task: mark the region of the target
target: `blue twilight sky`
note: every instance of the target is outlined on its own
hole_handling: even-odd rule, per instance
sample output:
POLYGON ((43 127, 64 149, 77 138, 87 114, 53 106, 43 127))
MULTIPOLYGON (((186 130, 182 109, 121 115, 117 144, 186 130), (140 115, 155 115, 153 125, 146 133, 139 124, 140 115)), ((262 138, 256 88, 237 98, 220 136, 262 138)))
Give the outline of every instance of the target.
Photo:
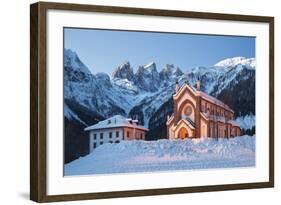
POLYGON ((89 29, 64 28, 64 47, 72 50, 76 52, 83 63, 90 69, 92 73, 103 72, 111 74, 114 69, 125 61, 128 60, 135 71, 139 65, 145 65, 154 60, 159 71, 163 68, 165 64, 173 64, 180 67, 184 71, 197 66, 209 66, 213 65, 219 61, 226 58, 241 56, 248 57, 255 57, 255 37, 228 36, 208 35, 182 34, 167 33, 145 32, 120 31, 89 29))

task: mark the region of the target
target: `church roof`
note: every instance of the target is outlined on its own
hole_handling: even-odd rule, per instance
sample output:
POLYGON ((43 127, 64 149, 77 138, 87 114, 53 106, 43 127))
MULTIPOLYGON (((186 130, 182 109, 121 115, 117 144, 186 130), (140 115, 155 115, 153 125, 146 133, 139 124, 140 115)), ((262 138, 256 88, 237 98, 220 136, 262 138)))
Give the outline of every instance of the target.
POLYGON ((206 100, 222 107, 232 112, 234 111, 227 105, 221 101, 201 91, 200 90, 200 94, 202 98, 206 100))
POLYGON ((116 128, 119 127, 128 127, 142 130, 147 131, 148 131, 148 129, 140 125, 138 125, 136 120, 129 119, 124 117, 125 116, 118 115, 116 115, 112 117, 102 121, 99 121, 98 123, 91 126, 85 128, 84 130, 86 131, 102 129, 116 128))
POLYGON ((178 93, 177 91, 174 95, 175 97, 180 95, 180 93, 182 93, 184 89, 184 88, 188 88, 194 95, 196 95, 196 91, 193 87, 186 83, 185 83, 179 88, 178 93))
POLYGON ((199 95, 205 100, 210 102, 214 104, 224 108, 225 109, 230 110, 228 111, 234 112, 230 107, 221 101, 212 96, 208 95, 209 94, 202 92, 204 91, 198 91, 189 84, 187 83, 186 83, 177 91, 179 92, 175 93, 174 97, 176 97, 180 95, 180 93, 182 93, 184 89, 185 88, 189 89, 193 94, 198 96, 199 95))
POLYGON ((240 127, 240 126, 236 121, 232 120, 228 121, 228 123, 229 123, 233 126, 240 127))

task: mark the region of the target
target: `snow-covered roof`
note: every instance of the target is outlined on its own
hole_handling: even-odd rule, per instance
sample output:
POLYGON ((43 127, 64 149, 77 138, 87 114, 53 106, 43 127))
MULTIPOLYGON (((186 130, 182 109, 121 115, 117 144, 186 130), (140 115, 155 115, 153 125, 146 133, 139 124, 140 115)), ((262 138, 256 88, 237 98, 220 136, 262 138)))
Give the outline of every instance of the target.
POLYGON ((196 91, 193 87, 186 83, 184 83, 183 86, 181 86, 178 91, 179 92, 177 92, 172 96, 176 97, 180 95, 184 90, 184 88, 186 88, 190 90, 194 95, 196 95, 196 91))
POLYGON ((231 108, 221 101, 201 91, 197 91, 197 90, 188 84, 186 82, 179 90, 178 92, 174 94, 174 97, 176 97, 180 95, 180 93, 182 93, 185 87, 189 89, 190 91, 196 95, 200 95, 201 97, 207 101, 208 101, 214 104, 224 108, 232 112, 234 112, 231 108))
POLYGON ((231 108, 221 101, 201 91, 200 94, 202 98, 206 100, 222 107, 232 112, 234 112, 231 108))
POLYGON ((233 120, 229 120, 228 123, 229 123, 233 126, 240 127, 240 126, 237 122, 233 120))
POLYGON ((221 122, 225 123, 226 122, 226 118, 223 116, 212 115, 208 115, 205 113, 202 112, 200 113, 203 118, 207 120, 218 121, 216 122, 221 122))
POLYGON ((137 126, 136 120, 129 119, 124 117, 125 116, 118 115, 116 115, 112 117, 102 121, 98 122, 98 123, 88 127, 84 129, 86 131, 102 129, 114 128, 121 127, 127 127, 144 130, 144 131, 148 131, 148 129, 142 126, 138 125, 137 126))
POLYGON ((207 120, 212 120, 218 122, 227 123, 231 124, 231 125, 236 127, 240 127, 240 125, 237 121, 231 120, 225 120, 227 119, 223 116, 207 115, 205 115, 207 114, 202 112, 200 113, 203 118, 207 120))

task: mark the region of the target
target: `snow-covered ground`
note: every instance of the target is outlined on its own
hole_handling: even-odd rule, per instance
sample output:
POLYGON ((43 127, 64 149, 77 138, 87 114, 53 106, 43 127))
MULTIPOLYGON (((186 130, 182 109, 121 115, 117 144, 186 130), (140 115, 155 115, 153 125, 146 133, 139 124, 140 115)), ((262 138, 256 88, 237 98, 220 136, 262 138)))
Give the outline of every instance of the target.
POLYGON ((255 166, 255 136, 251 137, 252 136, 244 136, 228 139, 219 139, 219 140, 208 138, 209 139, 175 140, 141 141, 123 141, 118 144, 105 144, 97 148, 90 154, 65 165, 64 170, 66 176, 75 175, 100 174, 120 173, 139 172, 165 171, 174 170, 181 170, 219 168, 223 168, 246 167, 255 166))

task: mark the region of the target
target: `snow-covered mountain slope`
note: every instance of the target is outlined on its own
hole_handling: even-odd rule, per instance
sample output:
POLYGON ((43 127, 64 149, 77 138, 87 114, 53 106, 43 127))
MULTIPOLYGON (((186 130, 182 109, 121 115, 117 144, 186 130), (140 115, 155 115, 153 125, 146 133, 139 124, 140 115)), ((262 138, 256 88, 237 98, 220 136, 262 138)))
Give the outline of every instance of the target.
POLYGON ((87 125, 84 121, 80 119, 76 113, 70 109, 68 105, 65 103, 64 104, 64 115, 67 119, 72 120, 76 120, 83 124, 83 125, 87 125))
POLYGON ((236 57, 232 58, 225 59, 215 64, 215 66, 220 67, 230 68, 238 65, 246 66, 250 69, 255 69, 256 65, 256 61, 255 58, 236 57))
POLYGON ((133 70, 133 69, 128 61, 125 61, 124 63, 117 67, 114 71, 112 75, 113 78, 124 79, 128 80, 129 81, 135 82, 135 76, 133 70))
POLYGON ((140 141, 122 141, 117 144, 108 143, 100 146, 91 153, 72 162, 64 165, 64 175, 68 176, 75 175, 104 174, 138 172, 143 172, 181 170, 220 168, 251 167, 255 166, 255 137, 246 136, 236 137, 237 138, 225 139, 221 138, 218 140, 209 138, 200 140, 201 139, 184 140, 180 141, 176 140, 140 141))
POLYGON ((143 121, 144 125, 148 127, 151 116, 166 102, 171 98, 175 91, 175 84, 177 80, 181 86, 185 81, 187 76, 182 75, 177 78, 174 81, 164 82, 157 92, 152 93, 148 96, 143 99, 137 104, 136 105, 133 110, 132 109, 128 115, 133 116, 137 115, 134 113, 139 113, 141 112, 144 117, 143 116, 143 121))
POLYGON ((70 68, 75 71, 82 72, 86 74, 90 74, 91 72, 89 70, 79 58, 77 54, 71 50, 69 49, 64 49, 64 67, 66 68, 70 68))
POLYGON ((234 85, 239 83, 240 81, 240 79, 237 78, 241 76, 241 80, 246 80, 252 76, 252 74, 255 74, 255 70, 254 69, 250 69, 246 66, 239 64, 229 68, 229 69, 227 72, 220 76, 219 76, 217 84, 214 86, 210 93, 214 95, 214 96, 218 96, 222 91, 223 90, 229 86, 229 85, 234 86, 234 85), (242 77, 241 75, 243 73, 242 77))
POLYGON ((188 74, 188 80, 191 85, 195 85, 197 79, 200 78, 201 84, 201 88, 204 92, 209 93, 213 90, 215 85, 217 85, 219 77, 223 76, 227 71, 224 67, 205 67, 199 66, 201 67, 196 67, 192 69, 191 70, 188 74))
POLYGON ((159 74, 157 70, 156 65, 154 62, 152 62, 148 64, 143 66, 139 66, 137 70, 135 75, 136 77, 136 81, 135 83, 142 89, 149 92, 154 92, 158 90, 160 83, 159 74))
POLYGON ((184 75, 184 74, 179 67, 177 67, 172 64, 166 64, 164 68, 160 71, 159 76, 161 81, 173 81, 171 82, 178 80, 179 77, 183 75, 184 75))
POLYGON ((129 64, 125 64, 118 68, 120 72, 118 74, 121 78, 111 80, 107 74, 103 73, 98 73, 94 75, 89 72, 88 68, 81 64, 81 70, 76 64, 72 64, 68 62, 75 62, 78 57, 74 52, 70 52, 67 50, 66 54, 65 61, 67 61, 64 65, 64 98, 70 100, 74 101, 100 114, 101 116, 108 117, 115 114, 121 114, 126 115, 133 106, 135 104, 139 101, 139 90, 132 82, 128 80, 129 76, 124 75, 124 71, 130 69, 129 64), (71 55, 67 56, 70 53, 71 55))

